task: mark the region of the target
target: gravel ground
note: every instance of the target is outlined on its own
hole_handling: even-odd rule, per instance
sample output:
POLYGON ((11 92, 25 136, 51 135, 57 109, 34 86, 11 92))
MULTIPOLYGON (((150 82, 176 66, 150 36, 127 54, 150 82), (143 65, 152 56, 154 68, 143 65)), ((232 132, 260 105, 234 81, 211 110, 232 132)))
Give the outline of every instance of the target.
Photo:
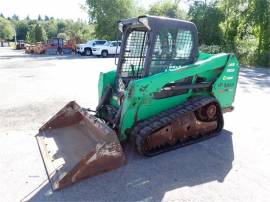
POLYGON ((83 181, 60 191, 52 192, 45 171, 36 141, 34 137, 41 125, 70 100, 75 100, 83 106, 95 108, 97 101, 97 85, 99 72, 115 68, 113 58, 106 59, 75 56, 27 56, 21 51, 14 51, 7 48, 0 48, 0 168, 0 201, 146 201, 265 201, 269 201, 270 193, 270 154, 269 121, 268 114, 270 114, 270 69, 241 69, 235 104, 235 112, 225 114, 225 126, 220 136, 211 139, 200 143, 147 159, 136 154, 129 146, 125 148, 128 160, 128 164, 120 169, 83 181))

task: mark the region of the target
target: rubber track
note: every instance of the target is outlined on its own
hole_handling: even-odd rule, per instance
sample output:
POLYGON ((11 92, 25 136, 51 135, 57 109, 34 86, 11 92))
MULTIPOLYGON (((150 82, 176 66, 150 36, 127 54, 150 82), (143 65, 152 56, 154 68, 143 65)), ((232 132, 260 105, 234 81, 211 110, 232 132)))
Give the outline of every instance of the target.
POLYGON ((207 96, 197 96, 187 101, 180 105, 168 110, 161 112, 161 113, 150 118, 137 123, 137 124, 131 131, 131 136, 130 134, 131 141, 137 148, 137 149, 142 155, 149 156, 153 156, 188 145, 202 141, 209 138, 217 135, 222 129, 224 124, 222 112, 219 103, 215 98, 207 96), (216 103, 218 106, 218 128, 214 131, 200 138, 196 139, 191 139, 185 142, 180 143, 167 147, 165 147, 156 151, 148 152, 146 153, 143 149, 144 139, 148 136, 162 128, 174 122, 178 118, 183 116, 190 112, 194 112, 200 108, 211 103, 216 103))

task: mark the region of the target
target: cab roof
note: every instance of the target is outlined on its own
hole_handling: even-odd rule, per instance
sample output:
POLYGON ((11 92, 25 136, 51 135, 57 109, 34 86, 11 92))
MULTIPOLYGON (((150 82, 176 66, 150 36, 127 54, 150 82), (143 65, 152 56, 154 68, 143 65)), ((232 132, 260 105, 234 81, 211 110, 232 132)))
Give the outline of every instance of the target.
POLYGON ((123 29, 130 27, 144 27, 148 29, 149 30, 159 30, 161 26, 162 27, 166 27, 170 28, 171 27, 175 28, 176 27, 180 27, 184 29, 188 29, 192 31, 197 32, 197 29, 194 23, 188 21, 171 18, 165 17, 156 16, 144 15, 145 16, 141 16, 134 18, 125 19, 118 21, 119 26, 123 26, 123 29))

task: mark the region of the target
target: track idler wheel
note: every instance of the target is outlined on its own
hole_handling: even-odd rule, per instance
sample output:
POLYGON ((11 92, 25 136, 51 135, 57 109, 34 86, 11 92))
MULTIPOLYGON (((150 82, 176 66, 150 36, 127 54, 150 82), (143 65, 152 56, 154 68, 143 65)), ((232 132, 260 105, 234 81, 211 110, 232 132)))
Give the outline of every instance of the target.
POLYGON ((215 104, 217 103, 211 103, 197 110, 195 113, 198 119, 202 121, 212 121, 217 119, 217 107, 219 107, 215 104))

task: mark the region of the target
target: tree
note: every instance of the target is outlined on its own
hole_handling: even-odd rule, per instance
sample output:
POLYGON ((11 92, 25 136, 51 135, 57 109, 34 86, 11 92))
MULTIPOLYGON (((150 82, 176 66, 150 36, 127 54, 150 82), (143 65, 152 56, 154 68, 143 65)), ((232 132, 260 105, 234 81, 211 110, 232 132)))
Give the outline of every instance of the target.
POLYGON ((225 16, 225 21, 220 25, 223 29, 225 41, 232 47, 232 51, 236 52, 241 62, 245 64, 257 64, 265 66, 270 66, 270 54, 269 50, 270 44, 270 4, 269 0, 219 0, 218 4, 225 16))
POLYGON ((29 43, 43 42, 47 40, 47 34, 45 30, 42 25, 36 24, 32 24, 29 26, 29 30, 26 35, 26 41, 29 43))
POLYGON ((46 14, 44 18, 46 20, 44 21, 49 21, 50 19, 46 14))
POLYGON ((40 14, 38 16, 38 21, 42 21, 42 18, 40 14))
POLYGON ((270 66, 270 4, 269 0, 262 0, 258 1, 254 0, 250 0, 249 3, 249 12, 248 16, 249 16, 252 22, 253 26, 253 30, 254 34, 258 39, 257 59, 257 63, 260 65, 266 66, 270 66))
POLYGON ((24 40, 26 39, 26 35, 29 30, 29 28, 28 24, 26 20, 20 20, 22 21, 18 21, 16 24, 16 31, 17 39, 20 40, 24 40))
POLYGON ((29 43, 34 43, 36 42, 35 29, 35 25, 33 24, 29 24, 28 27, 28 31, 26 35, 26 42, 29 43))
POLYGON ((185 11, 181 10, 178 6, 180 1, 175 1, 167 0, 163 2, 158 2, 152 5, 149 10, 148 13, 151 15, 162 16, 166 16, 172 18, 186 19, 186 15, 185 11))
POLYGON ((57 37, 60 38, 65 39, 63 40, 68 40, 68 37, 66 33, 58 33, 57 37))
POLYGON ((136 9, 133 10, 133 16, 141 16, 146 14, 147 12, 147 11, 144 7, 138 6, 134 8, 136 9))
POLYGON ((81 22, 80 21, 76 21, 78 22, 73 23, 68 33, 69 33, 70 38, 72 38, 76 39, 76 41, 80 42, 84 42, 89 41, 89 40, 94 38, 94 25, 92 24, 89 25, 81 22), (77 30, 76 32, 73 30, 77 30))
POLYGON ((15 21, 18 21, 19 19, 19 17, 18 16, 14 14, 11 19, 15 21))
MULTIPOLYGON (((2 35, 8 33, 3 27, 3 22, 5 22, 5 28, 7 23, 12 26, 13 32, 16 27, 17 40, 24 40, 29 43, 35 43, 41 41, 45 41, 49 38, 59 36, 65 39, 75 39, 79 42, 85 42, 89 40, 94 38, 94 25, 86 23, 82 21, 65 20, 61 19, 61 20, 47 17, 45 16, 45 20, 40 21, 37 19, 31 20, 30 18, 22 20, 16 20, 1 18, 1 25, 0 30, 1 28, 2 35)), ((4 38, 0 40, 7 40, 6 34, 4 38)), ((12 36, 7 38, 11 39, 13 38, 13 34, 12 36)), ((15 19, 17 17, 12 17, 15 19)))
POLYGON ((224 15, 219 8, 217 8, 215 3, 207 5, 208 4, 195 2, 190 8, 188 14, 189 17, 191 21, 195 23, 197 27, 199 36, 199 42, 200 44, 213 45, 221 45, 223 41, 223 36, 221 28, 218 25, 224 21, 224 15))
POLYGON ((45 30, 41 25, 37 24, 35 27, 35 41, 38 42, 42 42, 47 41, 47 35, 45 31, 45 30))
POLYGON ((11 40, 14 36, 15 34, 15 30, 13 24, 8 20, 4 18, 0 17, 0 36, 1 46, 3 46, 3 41, 7 40, 11 40))
POLYGON ((224 34, 224 39, 226 42, 226 50, 236 52, 236 44, 238 33, 238 29, 241 19, 241 6, 245 0, 218 0, 218 5, 220 9, 224 15, 224 22, 220 24, 224 34))
POLYGON ((49 22, 45 24, 45 29, 47 33, 48 38, 51 38, 56 36, 58 32, 57 27, 57 22, 53 19, 52 19, 48 21, 49 22))
POLYGON ((58 33, 66 32, 65 31, 65 27, 66 29, 67 23, 63 20, 62 20, 58 22, 57 25, 57 29, 58 33))
POLYGON ((116 38, 117 28, 116 29, 117 23, 117 21, 121 19, 131 17, 133 14, 134 5, 132 0, 112 0, 108 1, 104 0, 103 1, 97 0, 87 0, 88 11, 90 18, 91 22, 95 24, 95 33, 96 37, 105 39, 112 40, 116 38))

